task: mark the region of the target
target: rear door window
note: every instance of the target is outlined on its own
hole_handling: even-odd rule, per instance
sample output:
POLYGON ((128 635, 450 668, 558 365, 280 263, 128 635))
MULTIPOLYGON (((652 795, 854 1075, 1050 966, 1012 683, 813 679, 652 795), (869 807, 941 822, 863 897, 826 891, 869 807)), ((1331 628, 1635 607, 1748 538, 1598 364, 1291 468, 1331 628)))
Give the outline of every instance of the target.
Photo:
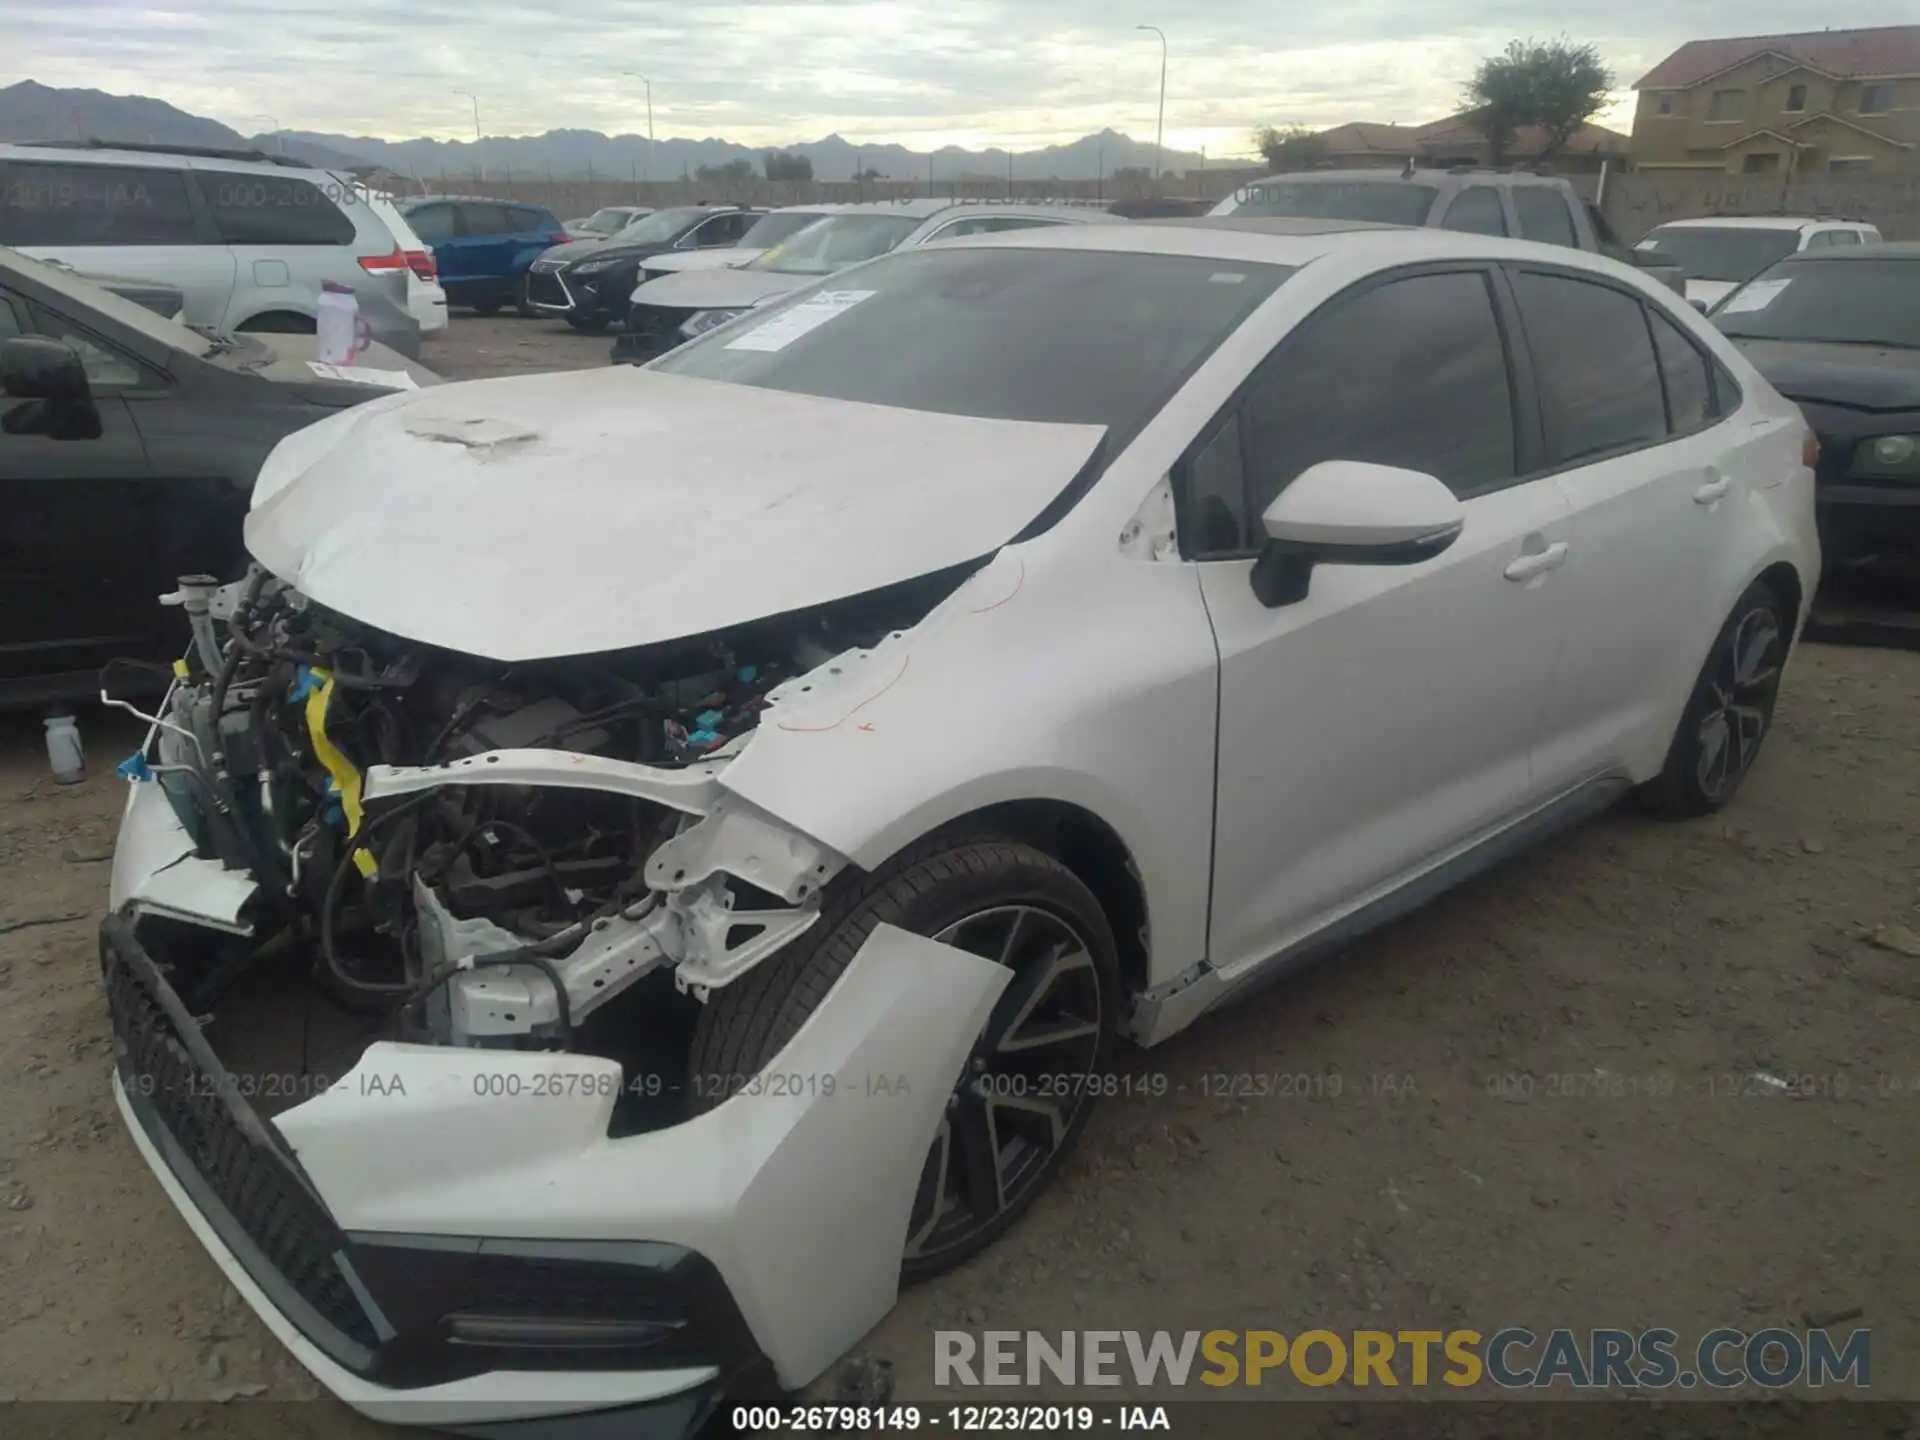
POLYGON ((516 233, 511 208, 503 204, 481 203, 463 203, 458 206, 460 233, 467 236, 494 236, 516 233))
POLYGON ((1665 398, 1644 308, 1638 298, 1600 283, 1538 271, 1520 271, 1512 276, 1538 384, 1549 463, 1571 464, 1664 439, 1668 432, 1665 398))
POLYGON ((549 228, 549 223, 541 210, 525 207, 513 207, 511 213, 513 225, 516 233, 535 233, 549 228))
POLYGON ((193 245, 199 242, 185 177, 177 170, 16 160, 0 163, 0 244, 21 247, 193 245))
POLYGON ((224 241, 230 244, 297 247, 323 245, 336 246, 353 244, 357 230, 352 220, 317 185, 297 177, 203 170, 195 172, 195 181, 224 241))
POLYGON ((1661 374, 1664 383, 1670 429, 1675 434, 1685 433, 1707 424, 1715 415, 1712 374, 1707 358, 1673 321, 1652 307, 1648 307, 1661 374))
POLYGON ((1537 185, 1516 185, 1512 192, 1522 238, 1577 249, 1577 241, 1571 212, 1563 196, 1553 188, 1537 185))
POLYGON ((1439 227, 1455 231, 1504 237, 1508 232, 1505 217, 1498 190, 1492 186, 1470 185, 1458 192, 1449 205, 1439 227))
POLYGON ((1828 231, 1830 245, 1838 247, 1859 245, 1861 237, 1858 232, 1847 230, 1828 231))

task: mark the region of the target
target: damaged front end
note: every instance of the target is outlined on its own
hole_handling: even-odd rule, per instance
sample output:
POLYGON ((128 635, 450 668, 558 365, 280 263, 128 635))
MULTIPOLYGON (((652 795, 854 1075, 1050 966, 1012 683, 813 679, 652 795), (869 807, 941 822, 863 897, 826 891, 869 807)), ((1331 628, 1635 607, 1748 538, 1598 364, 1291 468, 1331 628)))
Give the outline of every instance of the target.
POLYGON ((604 655, 507 664, 411 643, 340 616, 258 569, 238 585, 182 582, 196 634, 140 752, 121 767, 131 786, 101 948, 120 1051, 120 1099, 145 1154, 210 1250, 285 1342, 344 1400, 382 1418, 449 1424, 654 1402, 731 1380, 760 1362, 787 1386, 808 1382, 892 1304, 901 1248, 874 1241, 875 1228, 901 1231, 942 1096, 1005 979, 997 966, 882 926, 833 996, 772 1067, 811 1079, 719 1103, 749 1079, 689 1073, 700 1005, 815 924, 822 890, 849 861, 725 789, 721 777, 772 711, 916 622, 965 577, 954 571, 711 635, 604 655), (915 1094, 847 1104, 855 1071, 913 1077, 915 1094))

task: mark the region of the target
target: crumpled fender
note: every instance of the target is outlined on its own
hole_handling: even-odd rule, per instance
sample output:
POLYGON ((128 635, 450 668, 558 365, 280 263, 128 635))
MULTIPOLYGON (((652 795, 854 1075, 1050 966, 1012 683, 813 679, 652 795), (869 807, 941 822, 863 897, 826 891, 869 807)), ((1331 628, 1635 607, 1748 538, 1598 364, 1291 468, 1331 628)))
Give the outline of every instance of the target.
POLYGON ((555 1052, 481 1051, 376 1042, 334 1086, 274 1121, 340 1225, 350 1231, 670 1242, 692 1248, 715 1263, 782 1384, 795 1388, 816 1378, 888 1312, 895 1300, 913 1196, 946 1099, 1010 972, 992 962, 882 924, 869 936, 825 1001, 778 1056, 722 1105, 676 1127, 616 1140, 606 1135, 618 1088, 637 1079, 609 1059, 555 1052))

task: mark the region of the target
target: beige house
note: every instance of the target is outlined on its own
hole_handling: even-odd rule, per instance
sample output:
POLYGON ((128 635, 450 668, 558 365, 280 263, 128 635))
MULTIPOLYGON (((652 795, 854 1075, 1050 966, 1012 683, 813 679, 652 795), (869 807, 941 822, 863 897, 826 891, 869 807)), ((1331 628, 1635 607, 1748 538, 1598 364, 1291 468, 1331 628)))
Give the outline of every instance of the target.
POLYGON ((1696 41, 1685 44, 1635 84, 1638 100, 1631 144, 1635 169, 1800 177, 1911 170, 1920 165, 1920 25, 1696 41))
MULTIPOLYGON (((1329 166, 1335 168, 1403 167, 1410 157, 1419 168, 1491 164, 1491 149, 1469 116, 1455 115, 1417 127, 1354 121, 1318 133, 1329 166)), ((1589 123, 1580 127, 1546 163, 1563 174, 1596 172, 1605 159, 1621 164, 1629 152, 1629 137, 1589 123)), ((1522 127, 1507 148, 1503 163, 1520 166, 1538 163, 1549 138, 1538 126, 1522 127)))

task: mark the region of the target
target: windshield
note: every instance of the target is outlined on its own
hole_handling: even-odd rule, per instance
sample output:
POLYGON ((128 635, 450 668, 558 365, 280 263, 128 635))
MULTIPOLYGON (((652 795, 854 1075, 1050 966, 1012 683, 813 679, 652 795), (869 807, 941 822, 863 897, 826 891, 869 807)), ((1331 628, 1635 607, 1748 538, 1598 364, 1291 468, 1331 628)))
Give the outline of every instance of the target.
POLYGON ((780 211, 763 215, 746 231, 740 242, 740 246, 767 249, 789 238, 822 218, 819 212, 780 211))
POLYGON ((611 243, 641 245, 665 244, 674 240, 689 226, 712 212, 698 207, 679 207, 655 212, 638 219, 611 236, 611 243))
POLYGON ((786 274, 825 275, 889 252, 923 223, 919 217, 898 215, 844 214, 818 219, 744 268, 786 274))
POLYGON ((86 278, 83 274, 62 267, 45 264, 13 251, 0 251, 0 277, 10 268, 35 280, 72 303, 72 318, 84 322, 89 311, 101 315, 157 342, 202 357, 221 347, 206 337, 117 294, 86 278))
POLYGON ((1343 220, 1423 226, 1438 192, 1433 186, 1392 176, 1378 181, 1266 180, 1244 187, 1213 213, 1246 218, 1306 218, 1343 220))
POLYGON ((655 363, 658 370, 731 383, 931 412, 1013 420, 1095 424, 1109 428, 1108 456, 1117 455, 1198 366, 1293 272, 1288 267, 1185 256, 1032 248, 954 248, 932 246, 895 253, 822 286, 811 286, 739 323, 690 342, 655 363))
POLYGON ((1730 337, 1889 346, 1904 349, 1920 349, 1920 260, 1850 259, 1840 260, 1802 260, 1780 263, 1735 292, 1712 314, 1712 321, 1730 337))
POLYGON ((633 210, 625 207, 608 207, 598 210, 576 227, 589 233, 608 234, 616 232, 635 218, 633 210))
POLYGON ((1677 264, 1689 280, 1742 282, 1796 251, 1799 241, 1798 231, 1747 227, 1670 227, 1654 228, 1635 248, 1641 252, 1653 252, 1677 264))

